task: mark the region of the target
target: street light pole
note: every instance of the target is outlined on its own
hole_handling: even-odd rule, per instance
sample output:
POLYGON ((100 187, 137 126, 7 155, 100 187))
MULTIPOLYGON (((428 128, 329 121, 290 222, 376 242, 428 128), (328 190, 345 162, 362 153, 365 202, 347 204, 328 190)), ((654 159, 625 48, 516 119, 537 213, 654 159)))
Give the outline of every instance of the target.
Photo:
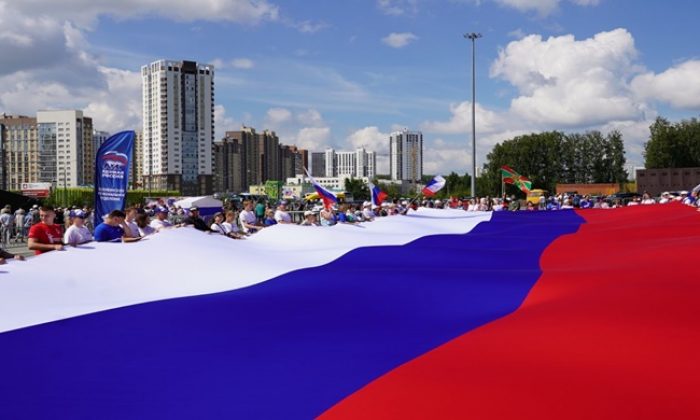
POLYGON ((479 33, 469 33, 464 35, 464 38, 472 40, 472 167, 471 190, 471 195, 476 198, 476 136, 475 113, 475 104, 476 100, 475 89, 476 85, 475 70, 475 41, 483 36, 479 33))

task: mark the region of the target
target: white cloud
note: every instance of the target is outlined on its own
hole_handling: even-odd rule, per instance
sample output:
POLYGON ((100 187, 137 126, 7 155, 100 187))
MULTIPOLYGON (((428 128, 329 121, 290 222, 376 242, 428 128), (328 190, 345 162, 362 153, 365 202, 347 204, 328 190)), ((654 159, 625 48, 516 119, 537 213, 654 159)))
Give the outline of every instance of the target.
POLYGON ((273 21, 279 19, 279 8, 265 0, 202 0, 194 2, 187 0, 122 0, 118 1, 108 0, 22 0, 12 2, 12 6, 27 16, 35 15, 37 10, 42 11, 42 16, 49 16, 56 20, 70 20, 83 27, 91 27, 95 25, 99 16, 110 16, 118 18, 134 18, 149 15, 157 15, 178 21, 195 21, 199 20, 218 21, 227 21, 245 24, 256 24, 263 21, 273 21))
POLYGON ((317 151, 324 150, 327 146, 331 138, 331 129, 328 127, 305 127, 300 129, 294 140, 294 144, 299 147, 312 151, 317 151))
POLYGON ((386 45, 393 48, 402 48, 408 45, 419 38, 414 34, 409 32, 405 32, 403 33, 391 33, 382 39, 382 42, 386 45))
POLYGON ((255 64, 254 64, 253 60, 246 58, 236 58, 231 61, 231 64, 233 68, 240 69, 251 69, 253 68, 255 64))
POLYGON ((222 139, 227 131, 234 131, 240 129, 242 124, 231 116, 227 115, 227 112, 224 106, 219 104, 214 106, 215 124, 215 139, 222 139))
POLYGON ((326 125, 320 112, 315 109, 308 109, 308 110, 301 112, 297 114, 297 120, 302 124, 308 126, 316 127, 320 127, 326 125))
POLYGON ((99 71, 104 75, 108 85, 107 89, 95 93, 85 108, 85 114, 93 118, 93 126, 114 132, 125 129, 137 129, 141 127, 142 109, 141 97, 142 89, 142 82, 140 72, 136 72, 104 67, 100 67, 99 71))
POLYGON ((467 151, 467 147, 466 143, 447 142, 443 139, 439 138, 428 143, 424 149, 423 163, 424 167, 424 173, 429 174, 447 174, 454 171, 464 174, 464 168, 471 167, 471 153, 467 151))
POLYGON ((418 0, 377 0, 377 6, 382 13, 393 16, 414 15, 418 12, 418 0))
POLYGON ((596 6, 601 3, 599 2, 602 0, 569 0, 573 3, 580 6, 596 6))
POLYGON ((528 35, 520 28, 518 28, 514 30, 509 32, 508 35, 509 36, 516 39, 521 39, 528 35))
POLYGON ((315 22, 308 20, 297 22, 293 23, 292 26, 302 33, 309 34, 313 34, 322 30, 326 29, 330 27, 330 25, 324 22, 315 22))
MULTIPOLYGON (((421 126, 422 130, 433 133, 444 134, 464 134, 471 132, 472 118, 472 112, 471 101, 465 101, 458 104, 450 104, 451 119, 447 121, 430 121, 424 122, 421 126)), ((492 133, 502 129, 506 126, 507 120, 504 115, 485 108, 477 102, 475 109, 476 113, 477 128, 479 132, 483 132, 492 133)))
POLYGON ((350 145, 353 150, 359 148, 364 148, 369 151, 374 151, 381 154, 386 154, 389 150, 389 133, 382 133, 377 126, 369 126, 355 131, 347 138, 346 142, 350 145))
POLYGON ((564 126, 586 126, 604 123, 613 120, 637 119, 645 107, 633 99, 625 81, 638 72, 640 67, 635 63, 637 54, 631 34, 624 29, 617 29, 609 32, 603 32, 584 40, 576 40, 572 34, 544 39, 539 35, 532 35, 510 43, 502 50, 491 68, 491 77, 497 77, 507 81, 518 89, 519 96, 511 101, 511 113, 536 124, 564 126))
POLYGON ((666 102, 674 107, 679 108, 696 109, 700 107, 700 60, 689 60, 672 67, 661 73, 655 74, 651 72, 640 75, 634 78, 631 83, 631 87, 634 93, 640 98, 644 100, 656 100, 666 102))
MULTIPOLYGON (((544 17, 549 15, 558 10, 560 4, 562 0, 493 0, 497 3, 503 6, 515 9, 521 12, 535 12, 540 16, 544 17)), ((597 6, 600 2, 600 0, 568 0, 572 3, 579 6, 597 6)))
POLYGON ((292 120, 292 112, 285 108, 272 108, 267 111, 266 116, 266 123, 270 125, 274 129, 275 129, 282 124, 292 120))
POLYGON ((522 12, 534 11, 543 16, 550 14, 557 9, 560 0, 496 0, 496 2, 504 6, 510 7, 522 12))

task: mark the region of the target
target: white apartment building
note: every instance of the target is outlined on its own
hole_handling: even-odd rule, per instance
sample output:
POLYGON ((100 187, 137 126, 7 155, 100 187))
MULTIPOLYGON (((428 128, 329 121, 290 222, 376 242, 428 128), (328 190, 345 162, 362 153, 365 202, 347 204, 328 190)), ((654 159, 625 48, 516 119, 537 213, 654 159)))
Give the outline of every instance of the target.
POLYGON ((410 131, 406 129, 402 131, 397 131, 390 134, 390 171, 391 179, 395 181, 403 181, 420 182, 423 174, 423 134, 419 131, 410 131))
POLYGON ((364 148, 360 148, 353 151, 339 151, 337 152, 333 149, 327 149, 325 152, 325 173, 327 177, 350 176, 357 178, 366 178, 373 179, 376 174, 376 152, 367 152, 364 148))
MULTIPOLYGON (((345 180, 351 178, 359 179, 366 184, 371 180, 367 177, 355 177, 347 174, 334 177, 313 177, 321 186, 333 191, 343 191, 345 188, 345 180)), ((295 186, 303 185, 309 182, 304 175, 298 175, 294 177, 288 178, 287 177, 285 186, 295 186)))
POLYGON ((143 97, 143 167, 145 187, 151 189, 179 190, 185 195, 200 195, 211 194, 213 187, 212 164, 214 133, 214 66, 207 64, 201 64, 191 61, 180 61, 160 60, 142 67, 143 97))
POLYGON ((93 129, 93 139, 94 149, 96 153, 99 149, 99 148, 111 135, 109 132, 97 130, 98 129, 93 129))
POLYGON ((73 110, 65 111, 37 111, 39 162, 38 182, 49 182, 58 187, 75 187, 93 184, 95 151, 93 147, 92 131, 92 119, 84 117, 82 111, 73 110))

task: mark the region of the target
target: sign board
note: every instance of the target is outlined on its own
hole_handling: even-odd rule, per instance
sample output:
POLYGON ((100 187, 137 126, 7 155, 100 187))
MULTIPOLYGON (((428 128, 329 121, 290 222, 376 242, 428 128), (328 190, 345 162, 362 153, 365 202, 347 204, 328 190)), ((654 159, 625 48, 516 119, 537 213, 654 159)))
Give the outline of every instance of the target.
POLYGON ((52 185, 51 183, 22 183, 21 186, 22 195, 34 198, 49 198, 50 192, 52 185))

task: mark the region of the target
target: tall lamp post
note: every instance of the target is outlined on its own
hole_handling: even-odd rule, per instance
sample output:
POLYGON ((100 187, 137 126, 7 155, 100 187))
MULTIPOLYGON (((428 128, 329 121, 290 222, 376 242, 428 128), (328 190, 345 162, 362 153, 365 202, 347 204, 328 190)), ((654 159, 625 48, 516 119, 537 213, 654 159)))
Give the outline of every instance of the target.
POLYGON ((471 196, 476 197, 476 141, 475 111, 475 71, 475 41, 483 36, 481 33, 473 33, 464 34, 464 37, 472 41, 472 167, 471 190, 471 196))

